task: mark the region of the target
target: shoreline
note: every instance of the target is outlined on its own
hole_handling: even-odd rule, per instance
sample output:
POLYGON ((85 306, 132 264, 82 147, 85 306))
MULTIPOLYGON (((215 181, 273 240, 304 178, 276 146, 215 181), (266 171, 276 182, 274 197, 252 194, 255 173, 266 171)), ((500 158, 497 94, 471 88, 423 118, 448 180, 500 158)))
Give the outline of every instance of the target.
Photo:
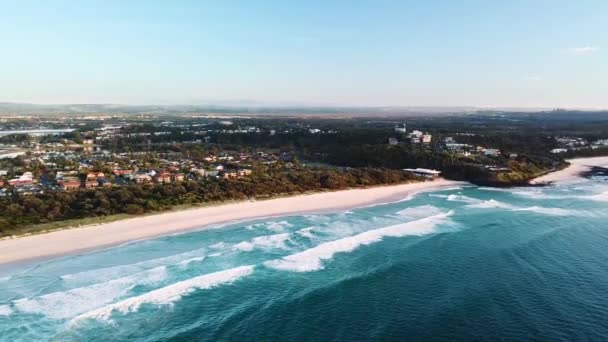
POLYGON ((569 166, 563 169, 548 173, 542 176, 530 180, 529 185, 537 185, 559 183, 576 181, 582 178, 582 174, 591 170, 592 167, 604 167, 608 166, 608 156, 602 157, 594 157, 576 158, 567 160, 570 164, 569 166))
POLYGON ((119 220, 106 223, 57 230, 46 233, 22 236, 0 240, 0 265, 4 266, 29 262, 107 248, 133 242, 182 233, 211 229, 215 226, 275 217, 319 213, 326 213, 378 204, 393 202, 423 191, 432 191, 447 187, 467 184, 462 182, 439 179, 431 181, 381 186, 376 187, 306 194, 257 201, 253 200, 155 214, 119 220))

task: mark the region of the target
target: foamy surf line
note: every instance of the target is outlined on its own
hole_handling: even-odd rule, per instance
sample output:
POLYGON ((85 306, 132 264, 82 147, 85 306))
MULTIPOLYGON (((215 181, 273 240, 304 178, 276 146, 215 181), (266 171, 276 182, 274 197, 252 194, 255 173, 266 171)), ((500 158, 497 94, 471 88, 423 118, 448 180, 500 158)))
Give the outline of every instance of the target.
POLYGON ((96 268, 80 272, 67 274, 60 276, 61 279, 66 282, 87 282, 94 281, 98 282, 122 277, 156 267, 161 266, 170 266, 178 264, 182 265, 191 261, 201 260, 205 256, 206 248, 200 248, 194 250, 153 259, 145 260, 129 264, 124 264, 113 266, 100 268, 96 268))
POLYGON ((117 312, 124 314, 138 311, 142 304, 161 305, 168 305, 180 300, 183 297, 197 290, 208 289, 224 284, 229 284, 241 278, 252 274, 255 266, 249 265, 203 275, 179 282, 173 284, 144 294, 139 296, 129 298, 98 309, 93 310, 78 316, 71 320, 69 324, 75 324, 86 319, 109 320, 113 312, 117 312))
POLYGON ((25 298, 17 300, 13 302, 14 308, 20 312, 36 314, 42 314, 50 318, 57 319, 65 319, 109 303, 123 296, 128 294, 131 289, 137 285, 151 285, 159 283, 167 278, 167 271, 166 266, 159 266, 159 267, 124 277, 96 284, 89 286, 76 288, 61 292, 55 292, 31 298, 25 298))
POLYGON ((0 240, 0 264, 16 264, 20 262, 32 262, 49 258, 104 249, 160 237, 216 228, 220 225, 235 222, 251 221, 275 217, 300 216, 307 213, 320 213, 337 212, 352 208, 357 208, 375 203, 401 199, 408 194, 422 190, 427 191, 435 191, 448 186, 462 185, 462 182, 441 180, 368 188, 306 194, 291 197, 271 199, 262 201, 250 201, 213 206, 132 218, 98 225, 63 230, 11 239, 0 240))
POLYGON ((469 208, 484 209, 503 209, 512 211, 525 212, 533 212, 539 214, 551 216, 592 216, 595 214, 587 212, 576 210, 552 207, 533 206, 529 207, 518 207, 498 201, 492 199, 467 205, 465 206, 469 208))
POLYGON ((12 311, 12 309, 7 305, 0 305, 0 316, 7 316, 11 315, 12 311))
POLYGON ((264 265, 270 268, 281 270, 300 272, 307 272, 323 269, 323 261, 332 259, 335 254, 340 253, 350 252, 362 246, 372 244, 380 241, 385 237, 401 237, 410 235, 414 235, 418 236, 433 233, 437 224, 444 222, 446 218, 452 214, 452 211, 445 213, 441 213, 418 220, 377 229, 368 231, 352 236, 324 243, 310 249, 278 259, 265 262, 264 265))

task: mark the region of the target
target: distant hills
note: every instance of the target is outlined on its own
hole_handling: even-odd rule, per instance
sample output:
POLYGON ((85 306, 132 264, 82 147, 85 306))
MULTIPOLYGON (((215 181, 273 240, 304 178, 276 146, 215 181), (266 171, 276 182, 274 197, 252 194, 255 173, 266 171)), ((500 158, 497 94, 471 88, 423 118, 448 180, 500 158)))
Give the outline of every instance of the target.
POLYGON ((92 114, 142 114, 165 115, 226 114, 233 115, 237 114, 262 115, 283 115, 322 116, 326 115, 351 116, 403 116, 436 115, 475 114, 493 112, 525 112, 529 113, 547 111, 553 111, 553 108, 482 108, 470 106, 438 107, 410 106, 363 107, 299 106, 271 106, 249 105, 234 106, 218 105, 131 105, 109 104, 37 104, 0 102, 0 114, 7 115, 47 115, 92 114))

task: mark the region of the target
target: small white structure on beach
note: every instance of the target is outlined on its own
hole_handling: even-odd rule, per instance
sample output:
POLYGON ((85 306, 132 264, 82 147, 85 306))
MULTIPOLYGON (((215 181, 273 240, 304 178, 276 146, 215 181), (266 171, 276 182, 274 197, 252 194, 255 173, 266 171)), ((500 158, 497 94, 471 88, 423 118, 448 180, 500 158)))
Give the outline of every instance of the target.
POLYGON ((411 172, 417 176, 419 176, 429 178, 438 178, 441 173, 441 171, 428 169, 422 168, 410 169, 412 168, 403 169, 403 171, 411 172))

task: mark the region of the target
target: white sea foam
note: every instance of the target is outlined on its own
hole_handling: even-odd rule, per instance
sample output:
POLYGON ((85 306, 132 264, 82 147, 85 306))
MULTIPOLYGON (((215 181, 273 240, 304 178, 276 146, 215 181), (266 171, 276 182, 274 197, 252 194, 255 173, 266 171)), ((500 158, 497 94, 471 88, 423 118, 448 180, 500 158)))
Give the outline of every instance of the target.
POLYGON ((481 187, 477 188, 480 190, 491 191, 508 192, 512 192, 508 189, 503 188, 487 187, 481 187))
POLYGON ((299 235, 307 238, 312 239, 316 237, 313 233, 316 227, 314 226, 310 226, 312 227, 308 227, 297 230, 295 233, 299 235))
POLYGON ((292 224, 286 221, 282 221, 278 222, 268 222, 266 228, 267 229, 274 232, 281 232, 285 231, 285 228, 293 226, 292 225, 292 224))
POLYGON ((176 265, 178 265, 183 268, 187 268, 191 263, 203 261, 205 258, 205 256, 200 256, 202 257, 197 257, 181 261, 176 265))
POLYGON ((450 191, 461 190, 464 188, 461 186, 455 186, 453 187, 449 187, 443 188, 439 191, 450 191))
POLYGON ((257 248, 266 249, 277 248, 282 249, 286 249, 288 248, 285 243, 290 237, 290 233, 282 233, 278 234, 264 236, 256 237, 249 241, 244 241, 239 243, 234 246, 234 249, 242 251, 251 251, 257 248))
POLYGON ((491 199, 483 202, 472 204, 467 205, 467 207, 472 208, 490 209, 495 208, 508 209, 512 211, 526 211, 533 212, 544 215, 557 216, 593 216, 591 213, 574 210, 560 208, 548 207, 534 206, 521 208, 505 203, 491 199))
POLYGON ((581 216, 576 212, 571 210, 559 208, 551 208, 535 206, 531 206, 533 207, 521 208, 513 209, 513 211, 529 211, 545 215, 558 216, 581 216))
POLYGON ((79 284, 96 283, 125 276, 152 268, 162 266, 166 266, 178 263, 185 260, 202 256, 201 254, 205 252, 204 248, 194 250, 182 253, 159 258, 142 261, 135 263, 89 270, 85 271, 61 276, 62 280, 67 283, 75 283, 79 284))
POLYGON ((8 316, 12 314, 12 309, 7 305, 0 305, 0 316, 8 316))
POLYGON ((547 194, 543 192, 540 190, 519 190, 521 191, 517 191, 511 192, 514 194, 518 196, 523 197, 542 200, 543 199, 561 199, 570 197, 572 196, 558 195, 553 195, 547 194))
POLYGON ((385 237, 400 237, 410 235, 424 235, 434 232, 436 225, 446 219, 452 212, 438 214, 414 221, 368 231, 352 236, 324 243, 299 253, 294 254, 278 259, 265 262, 265 266, 276 269, 299 272, 305 272, 318 270, 323 268, 323 260, 329 260, 337 253, 351 252, 361 246, 371 244, 380 241, 385 237))
POLYGON ((148 292, 139 296, 129 298, 97 309, 85 313, 76 317, 69 322, 73 324, 86 319, 108 320, 114 311, 124 314, 138 311, 142 304, 161 305, 168 305, 180 300, 183 297, 197 290, 213 288, 223 284, 228 284, 253 273, 254 266, 243 266, 217 272, 203 275, 175 283, 165 287, 148 292))
POLYGON ((156 268, 128 276, 89 286, 77 288, 61 292, 55 292, 36 297, 20 299, 13 302, 16 309, 22 312, 31 313, 43 314, 50 318, 57 319, 62 319, 72 317, 76 315, 110 303, 120 297, 127 295, 132 288, 138 285, 148 285, 155 284, 167 278, 166 266, 161 266, 156 268))
POLYGON ((513 207, 512 205, 491 199, 490 200, 486 200, 481 202, 467 205, 467 207, 471 208, 488 209, 497 208, 508 209, 512 209, 513 207))
POLYGON ((587 196, 585 197, 588 199, 598 201, 608 201, 608 190, 607 192, 603 192, 595 195, 587 196))
POLYGON ((287 221, 283 220, 284 221, 272 221, 257 223, 245 226, 245 229, 249 230, 253 230, 261 228, 274 232, 278 233, 280 232, 284 232, 286 228, 293 226, 292 224, 287 221))
POLYGON ((449 194, 447 198, 448 201, 457 202, 461 202, 471 204, 479 203, 482 201, 481 200, 458 194, 449 194))
POLYGON ((209 246, 209 248, 218 250, 218 249, 222 250, 227 248, 228 245, 224 242, 219 242, 209 246))
POLYGON ((439 214, 441 212, 439 208, 431 205, 423 205, 421 206, 411 207, 399 211, 394 214, 401 216, 413 218, 422 218, 431 215, 439 214))

